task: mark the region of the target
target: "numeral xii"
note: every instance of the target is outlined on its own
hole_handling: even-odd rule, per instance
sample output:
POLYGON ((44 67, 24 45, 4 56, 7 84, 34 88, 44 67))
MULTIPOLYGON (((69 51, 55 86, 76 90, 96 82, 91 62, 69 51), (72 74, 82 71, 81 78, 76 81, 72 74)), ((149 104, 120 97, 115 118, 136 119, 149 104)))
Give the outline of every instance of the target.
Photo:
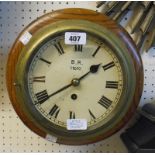
POLYGON ((74 48, 75 52, 76 51, 82 52, 83 46, 84 45, 75 45, 74 48))

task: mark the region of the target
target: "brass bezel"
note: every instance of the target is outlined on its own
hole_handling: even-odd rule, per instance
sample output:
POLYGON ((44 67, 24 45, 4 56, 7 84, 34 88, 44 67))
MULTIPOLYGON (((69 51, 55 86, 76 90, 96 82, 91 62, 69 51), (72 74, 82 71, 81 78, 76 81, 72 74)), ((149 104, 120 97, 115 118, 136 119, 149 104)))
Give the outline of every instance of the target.
POLYGON ((16 69, 15 82, 17 84, 16 91, 16 96, 19 101, 21 105, 23 110, 29 119, 33 121, 33 123, 48 134, 50 134, 56 137, 58 142, 63 143, 68 140, 71 141, 77 141, 74 143, 80 144, 81 139, 84 141, 92 141, 92 139, 99 137, 103 135, 107 132, 113 128, 120 122, 127 112, 132 103, 131 102, 133 98, 135 90, 136 82, 135 70, 133 62, 128 50, 120 38, 110 31, 104 27, 95 23, 89 21, 83 20, 62 20, 51 24, 42 28, 34 34, 28 44, 22 50, 18 61, 16 69), (34 54, 35 49, 45 40, 51 36, 55 36, 61 33, 67 31, 84 31, 102 39, 108 43, 114 50, 119 57, 120 61, 124 68, 124 73, 126 73, 124 76, 126 82, 123 94, 122 99, 119 104, 122 107, 116 108, 107 121, 106 126, 104 125, 97 129, 95 129, 93 133, 89 134, 83 131, 77 132, 61 132, 57 126, 53 126, 54 128, 52 131, 43 127, 40 123, 42 122, 36 122, 30 109, 28 108, 27 103, 28 92, 26 86, 26 82, 27 68, 29 64, 30 59, 34 54))

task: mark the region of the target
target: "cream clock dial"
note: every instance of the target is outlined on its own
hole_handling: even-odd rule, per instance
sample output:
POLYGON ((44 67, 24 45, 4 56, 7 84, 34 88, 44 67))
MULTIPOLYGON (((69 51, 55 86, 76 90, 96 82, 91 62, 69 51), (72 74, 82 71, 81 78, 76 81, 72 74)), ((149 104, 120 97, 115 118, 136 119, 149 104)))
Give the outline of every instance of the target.
POLYGON ((61 36, 47 41, 44 45, 39 48, 30 65, 28 74, 28 78, 29 94, 30 94, 36 109, 47 119, 52 122, 60 126, 66 127, 66 123, 67 119, 86 119, 89 127, 101 121, 107 117, 115 108, 121 96, 123 87, 123 77, 122 68, 119 61, 117 57, 111 49, 103 42, 97 39, 96 40, 89 35, 87 35, 87 41, 86 45, 67 45, 64 43, 65 37, 61 36))
POLYGON ((138 104, 142 92, 143 80, 143 68, 140 56, 137 51, 133 42, 127 33, 113 21, 107 17, 99 13, 84 9, 63 9, 45 15, 29 25, 19 36, 15 42, 10 52, 7 67, 7 85, 10 99, 17 113, 23 122, 33 131, 46 139, 59 143, 75 145, 79 145, 91 143, 107 138, 123 127, 128 121, 134 113, 138 104))

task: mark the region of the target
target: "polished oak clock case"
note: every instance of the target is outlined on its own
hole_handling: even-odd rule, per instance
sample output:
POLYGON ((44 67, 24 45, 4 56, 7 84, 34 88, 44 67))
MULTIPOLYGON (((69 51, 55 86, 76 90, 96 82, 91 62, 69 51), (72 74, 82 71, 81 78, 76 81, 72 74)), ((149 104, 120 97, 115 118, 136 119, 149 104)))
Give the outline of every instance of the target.
POLYGON ((77 145, 92 143, 106 138, 115 133, 125 125, 134 113, 141 97, 143 85, 143 68, 141 59, 134 43, 125 30, 113 21, 104 15, 90 10, 82 9, 63 9, 45 15, 39 18, 26 27, 20 34, 16 40, 11 50, 8 58, 6 79, 9 96, 15 110, 23 122, 33 131, 42 137, 58 143, 77 145), (79 34, 86 42, 75 42, 81 38, 76 38, 79 34), (66 33, 70 34, 69 38, 70 44, 66 43, 66 33), (30 37, 26 38, 26 43, 20 39, 28 36, 24 35, 28 33, 30 37))

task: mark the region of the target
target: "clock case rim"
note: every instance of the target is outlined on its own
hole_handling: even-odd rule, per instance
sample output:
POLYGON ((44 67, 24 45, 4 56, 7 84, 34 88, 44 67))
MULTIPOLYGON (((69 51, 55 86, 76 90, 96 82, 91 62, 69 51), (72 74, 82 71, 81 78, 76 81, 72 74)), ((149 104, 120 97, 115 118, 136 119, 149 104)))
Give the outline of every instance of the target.
MULTIPOLYGON (((62 138, 63 137, 59 138, 58 136, 58 141, 59 143, 63 143, 68 144, 69 141, 69 144, 79 144, 92 143, 93 142, 97 140, 98 139, 102 139, 104 136, 104 135, 102 135, 103 137, 102 138, 98 138, 101 136, 94 138, 96 137, 93 137, 93 141, 89 136, 88 139, 89 140, 84 141, 81 143, 81 141, 79 138, 78 142, 76 142, 71 138, 72 139, 68 138, 70 139, 62 138), (68 141, 67 142, 67 140, 68 140, 68 141)), ((112 132, 115 132, 119 129, 114 129, 116 130, 112 132)), ((123 44, 122 45, 126 48, 123 44)), ((112 134, 111 132, 110 136, 112 134)), ((107 137, 106 135, 105 137, 107 137)), ((77 20, 76 19, 76 21, 77 21, 77 20)), ((108 31, 109 31, 109 30, 108 29, 108 31)), ((121 42, 121 39, 120 40, 121 42)), ((31 41, 30 40, 30 42, 31 42, 31 41)), ((26 46, 25 45, 25 47, 26 47, 26 46)), ((16 86, 16 88, 17 88, 17 87, 16 86)), ((26 124, 27 124, 27 123, 26 122, 26 124)), ((41 128, 41 130, 42 130, 42 129, 41 128)), ((46 133, 46 132, 45 131, 45 133, 46 133)), ((108 134, 108 136, 109 136, 109 135, 108 134)), ((43 135, 43 137, 44 137, 44 136, 43 135)))

